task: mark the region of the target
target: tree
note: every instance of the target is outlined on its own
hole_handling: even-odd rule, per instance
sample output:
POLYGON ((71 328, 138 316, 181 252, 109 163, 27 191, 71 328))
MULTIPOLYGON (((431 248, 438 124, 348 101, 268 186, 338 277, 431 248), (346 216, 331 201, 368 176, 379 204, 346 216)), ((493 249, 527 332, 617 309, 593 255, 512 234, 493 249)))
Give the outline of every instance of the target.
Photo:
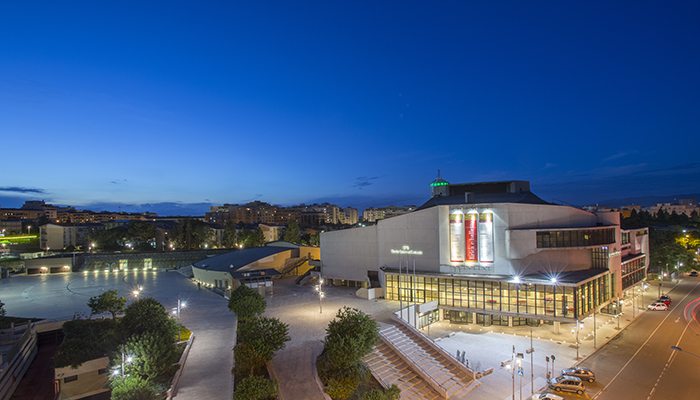
POLYGON ((250 376, 241 381, 234 391, 234 398, 237 400, 262 400, 274 396, 277 392, 277 385, 272 383, 270 380, 262 376, 250 376))
POLYGON ((156 392, 152 385, 146 380, 137 375, 136 376, 114 377, 110 380, 111 394, 111 400, 156 400, 156 392))
POLYGON ((324 342, 326 355, 330 363, 334 366, 340 368, 345 368, 359 361, 365 356, 371 353, 375 344, 379 340, 378 325, 370 316, 359 310, 345 306, 336 313, 336 318, 330 322, 326 330, 327 335, 324 342))
POLYGON ((255 316, 264 313, 267 304, 262 295, 246 285, 241 285, 231 292, 228 304, 228 308, 240 319, 249 319, 255 316))
POLYGON ((284 236, 284 241, 295 243, 299 242, 300 232, 299 226, 296 220, 290 217, 288 221, 284 236))
POLYGON ((0 303, 0 317, 4 317, 6 314, 6 310, 4 309, 5 303, 4 304, 1 300, 0 303))
POLYGON ((225 226, 222 239, 222 245, 227 248, 233 248, 237 247, 238 242, 237 237, 237 233, 236 226, 232 221, 228 221, 225 226))
MULTIPOLYGON (((147 332, 131 337, 124 348, 124 352, 132 358, 132 362, 125 365, 125 374, 138 376, 150 382, 166 383, 178 367, 176 364, 178 357, 176 346, 173 340, 169 337, 163 336, 153 332, 147 332)), ((119 365, 121 362, 121 351, 112 357, 112 365, 119 365)))
POLYGON ((176 339, 178 328, 175 322, 160 303, 154 299, 149 297, 145 297, 137 300, 127 307, 123 316, 120 321, 123 336, 127 338, 149 332, 166 337, 174 343, 176 339))
POLYGON ((100 320, 77 319, 66 322, 63 326, 63 331, 65 338, 53 359, 54 368, 59 368, 69 366, 76 368, 86 361, 105 356, 117 350, 118 344, 123 342, 117 331, 118 321, 110 319, 100 320))
POLYGON ((104 292, 98 296, 89 298, 88 305, 91 310, 91 315, 96 314, 103 314, 108 312, 112 315, 112 319, 116 319, 116 315, 124 312, 124 310, 127 300, 124 296, 118 296, 118 290, 115 289, 104 292))
POLYGON ((266 361, 270 361, 274 357, 274 353, 285 348, 286 342, 290 340, 288 324, 282 323, 278 318, 262 317, 256 316, 252 318, 240 322, 238 328, 238 335, 240 342, 249 346, 266 361))
POLYGON ((175 242, 176 247, 180 249, 198 249, 212 237, 213 233, 212 229, 207 226, 203 221, 196 219, 189 218, 187 219, 180 219, 175 225, 172 231, 172 235, 171 239, 175 242))
POLYGON ((263 246, 266 241, 264 234, 264 233, 260 227, 259 226, 253 237, 253 243, 252 247, 259 247, 263 246))
POLYGON ((155 239, 156 231, 156 226, 146 222, 135 220, 131 220, 127 227, 127 240, 132 243, 134 248, 140 250, 152 250, 153 248, 151 240, 155 239))
POLYGON ((237 378, 240 377, 244 378, 253 375, 255 370, 265 365, 265 359, 260 356, 253 348, 243 343, 240 343, 233 348, 234 352, 235 366, 232 372, 237 378))

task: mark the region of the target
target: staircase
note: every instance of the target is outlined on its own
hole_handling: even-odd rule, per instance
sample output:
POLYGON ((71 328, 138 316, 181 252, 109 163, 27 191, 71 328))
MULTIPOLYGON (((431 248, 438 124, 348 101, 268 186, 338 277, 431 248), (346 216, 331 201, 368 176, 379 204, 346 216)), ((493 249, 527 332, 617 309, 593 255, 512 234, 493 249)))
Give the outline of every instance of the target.
POLYGON ((479 385, 473 373, 435 345, 427 338, 412 328, 402 325, 395 325, 380 331, 381 342, 377 345, 372 353, 366 357, 365 361, 376 378, 387 387, 393 384, 397 385, 401 391, 401 399, 447 399, 458 393, 463 396, 479 385))
POLYGON ((189 278, 193 278, 193 274, 192 265, 187 265, 189 266, 177 268, 177 272, 189 278))

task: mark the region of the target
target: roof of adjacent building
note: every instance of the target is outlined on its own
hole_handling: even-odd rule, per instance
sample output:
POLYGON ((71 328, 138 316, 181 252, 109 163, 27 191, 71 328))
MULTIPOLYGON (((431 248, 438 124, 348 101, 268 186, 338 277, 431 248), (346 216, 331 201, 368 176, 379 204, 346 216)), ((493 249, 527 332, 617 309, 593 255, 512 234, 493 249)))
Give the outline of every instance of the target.
POLYGON ((543 200, 530 191, 525 191, 514 193, 486 193, 482 194, 476 193, 471 194, 468 202, 466 195, 442 196, 433 197, 416 209, 421 210, 435 206, 444 205, 474 204, 489 203, 508 203, 537 204, 550 205, 552 204, 543 200))
POLYGON ((200 261, 193 264, 193 267, 207 270, 233 272, 247 265, 264 258, 286 251, 290 250, 290 248, 267 246, 240 250, 227 253, 200 261))

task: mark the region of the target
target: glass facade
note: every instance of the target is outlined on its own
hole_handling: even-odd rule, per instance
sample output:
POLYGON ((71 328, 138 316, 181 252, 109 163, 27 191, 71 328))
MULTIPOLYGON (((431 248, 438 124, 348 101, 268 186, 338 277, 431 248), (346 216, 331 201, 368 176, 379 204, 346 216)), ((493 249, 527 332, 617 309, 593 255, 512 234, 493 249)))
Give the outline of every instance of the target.
POLYGON ((622 289, 625 290, 635 284, 641 281, 646 278, 646 271, 645 258, 641 257, 627 262, 623 262, 621 266, 622 282, 622 289))
POLYGON ((515 314, 528 314, 541 320, 554 317, 575 319, 591 312, 596 307, 611 300, 611 281, 609 273, 575 287, 552 284, 534 284, 462 279, 451 277, 447 278, 419 275, 415 277, 402 275, 400 285, 398 274, 386 273, 386 283, 385 298, 389 300, 398 300, 421 303, 437 300, 440 308, 459 309, 453 320, 451 313, 450 320, 471 321, 472 316, 466 315, 472 312, 487 312, 492 315, 503 313, 508 315, 515 314))
POLYGON ((603 245, 615 243, 615 228, 608 228, 604 229, 600 229, 545 231, 536 232, 537 248, 579 247, 584 246, 588 246, 603 245))

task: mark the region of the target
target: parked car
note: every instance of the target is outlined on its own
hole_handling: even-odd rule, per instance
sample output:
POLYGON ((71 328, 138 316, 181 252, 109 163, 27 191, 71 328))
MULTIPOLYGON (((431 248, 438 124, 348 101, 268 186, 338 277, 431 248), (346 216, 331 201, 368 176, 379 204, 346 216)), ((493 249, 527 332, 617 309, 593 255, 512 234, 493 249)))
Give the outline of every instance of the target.
POLYGON ((657 302, 648 306, 648 310, 649 310, 658 311, 656 310, 664 311, 668 310, 668 306, 662 302, 657 302))
POLYGON ((564 400, 564 398, 558 395, 550 393, 546 393, 542 394, 536 394, 531 397, 532 400, 564 400))
POLYGON ((557 377, 550 380, 549 385, 550 388, 555 391, 565 391, 574 392, 578 394, 582 394, 585 392, 585 388, 580 378, 566 375, 561 376, 557 377))
POLYGON ((699 276, 698 271, 697 271, 694 270, 689 273, 689 276, 693 277, 697 277, 699 276))
POLYGON ((570 368, 562 370, 560 374, 565 375, 574 376, 579 378, 583 381, 594 382, 595 380, 595 373, 591 369, 584 367, 577 367, 575 368, 570 368))
POLYGON ((666 306, 670 306, 671 305, 671 301, 668 299, 663 299, 661 298, 657 300, 656 303, 662 303, 666 305, 666 306))
POLYGON ((660 299, 665 300, 669 300, 667 301, 671 302, 671 300, 670 296, 666 295, 662 295, 661 294, 660 299))

